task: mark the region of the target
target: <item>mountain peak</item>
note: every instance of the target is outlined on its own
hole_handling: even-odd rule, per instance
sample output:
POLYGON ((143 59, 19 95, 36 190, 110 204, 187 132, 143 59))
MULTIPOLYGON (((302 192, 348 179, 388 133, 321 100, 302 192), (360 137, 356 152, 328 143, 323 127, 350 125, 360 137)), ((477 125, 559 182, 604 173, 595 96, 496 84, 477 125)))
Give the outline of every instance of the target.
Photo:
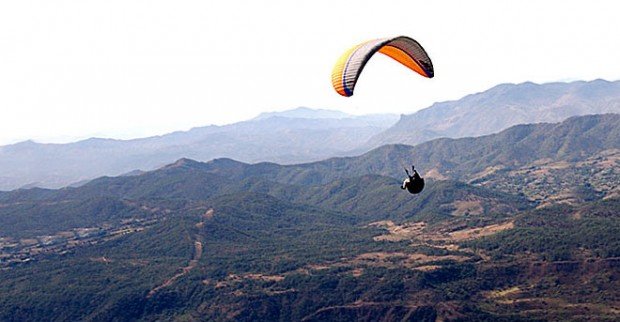
POLYGON ((182 158, 169 165, 164 166, 163 169, 184 168, 195 168, 201 165, 203 163, 187 158, 182 158))

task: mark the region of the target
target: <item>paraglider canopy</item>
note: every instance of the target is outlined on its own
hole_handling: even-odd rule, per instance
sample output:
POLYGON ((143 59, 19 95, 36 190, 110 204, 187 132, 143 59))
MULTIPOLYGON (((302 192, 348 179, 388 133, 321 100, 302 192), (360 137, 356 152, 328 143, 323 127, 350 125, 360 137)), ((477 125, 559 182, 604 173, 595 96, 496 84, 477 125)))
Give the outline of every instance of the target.
POLYGON ((364 42, 349 49, 339 58, 334 67, 332 73, 332 84, 335 90, 342 96, 349 97, 353 95, 353 91, 359 77, 364 67, 368 61, 375 53, 379 52, 388 56, 399 62, 408 68, 425 77, 430 78, 434 77, 434 71, 432 63, 429 56, 420 44, 415 40, 406 36, 397 36, 399 37, 377 39, 364 42))

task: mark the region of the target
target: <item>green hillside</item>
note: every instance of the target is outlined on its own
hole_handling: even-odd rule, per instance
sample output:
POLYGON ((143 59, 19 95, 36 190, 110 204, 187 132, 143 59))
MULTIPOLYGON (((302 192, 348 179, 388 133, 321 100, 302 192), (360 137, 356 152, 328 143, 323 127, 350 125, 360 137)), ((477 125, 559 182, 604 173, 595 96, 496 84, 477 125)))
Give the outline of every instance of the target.
POLYGON ((520 126, 488 137, 454 140, 442 139, 415 147, 387 146, 355 158, 337 158, 315 163, 286 166, 269 163, 251 165, 224 158, 205 163, 182 159, 158 170, 130 176, 99 178, 79 187, 56 190, 24 189, 0 194, 0 321, 109 321, 113 320, 246 321, 412 320, 417 321, 618 320, 620 312, 620 197, 618 193, 619 142, 616 135, 618 116, 606 115, 572 119, 563 123, 520 126), (415 160, 415 155, 444 170, 426 171, 426 189, 416 196, 401 190, 400 160, 415 160), (531 147, 527 155, 519 156, 524 147, 531 147))
MULTIPOLYGON (((515 225, 498 233, 471 239, 457 235, 473 227, 428 227, 408 235, 381 225, 354 224, 357 220, 350 215, 287 202, 265 195, 248 193, 218 196, 203 206, 195 204, 172 214, 146 229, 76 249, 64 255, 46 255, 31 263, 18 265, 3 271, 0 284, 2 320, 109 320, 113 319, 250 320, 298 320, 371 319, 387 316, 391 319, 478 319, 487 320, 532 318, 553 319, 614 319, 613 305, 618 301, 617 259, 620 231, 617 215, 619 200, 590 203, 578 208, 563 206, 522 212, 509 219, 515 225), (400 236, 400 240, 380 236, 400 236)), ((488 221, 483 227, 494 225, 488 221)))

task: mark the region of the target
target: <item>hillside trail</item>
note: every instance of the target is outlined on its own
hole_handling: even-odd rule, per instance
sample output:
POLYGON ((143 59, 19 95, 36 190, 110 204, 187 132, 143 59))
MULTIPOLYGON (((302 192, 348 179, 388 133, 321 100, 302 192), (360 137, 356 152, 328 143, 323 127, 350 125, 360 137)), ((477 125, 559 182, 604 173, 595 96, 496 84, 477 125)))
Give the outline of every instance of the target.
MULTIPOLYGON (((199 233, 195 235, 194 246, 194 252, 192 258, 189 262, 187 266, 183 267, 180 272, 167 279, 160 285, 150 290, 146 297, 147 298, 151 297, 160 290, 169 286, 173 284, 177 280, 187 274, 197 266, 200 259, 201 259, 203 251, 203 236, 199 233)), ((194 225, 200 229, 204 226, 204 221, 212 218, 214 213, 213 209, 209 209, 202 217, 200 221, 194 225)))

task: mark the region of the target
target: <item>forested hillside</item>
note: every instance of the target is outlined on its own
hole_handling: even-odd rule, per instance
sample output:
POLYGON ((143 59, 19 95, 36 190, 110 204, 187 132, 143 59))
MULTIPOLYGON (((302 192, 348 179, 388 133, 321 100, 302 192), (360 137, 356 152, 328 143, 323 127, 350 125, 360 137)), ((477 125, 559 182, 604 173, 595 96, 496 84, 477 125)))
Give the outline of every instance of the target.
POLYGON ((620 211, 618 168, 617 116, 611 115, 579 117, 559 124, 518 126, 495 135, 477 138, 433 141, 417 147, 386 146, 355 158, 342 158, 292 166, 264 163, 252 165, 224 158, 205 163, 183 159, 154 171, 128 176, 99 178, 80 187, 55 190, 25 189, 0 193, 0 321, 44 320, 170 320, 239 321, 272 320, 280 321, 373 320, 615 320, 619 317, 620 211), (402 177, 396 163, 383 160, 412 158, 421 169, 432 160, 436 175, 429 170, 425 190, 416 196, 399 189, 402 177), (519 157, 520 145, 529 147, 527 156, 519 157), (464 167, 454 160, 471 162, 464 167))

